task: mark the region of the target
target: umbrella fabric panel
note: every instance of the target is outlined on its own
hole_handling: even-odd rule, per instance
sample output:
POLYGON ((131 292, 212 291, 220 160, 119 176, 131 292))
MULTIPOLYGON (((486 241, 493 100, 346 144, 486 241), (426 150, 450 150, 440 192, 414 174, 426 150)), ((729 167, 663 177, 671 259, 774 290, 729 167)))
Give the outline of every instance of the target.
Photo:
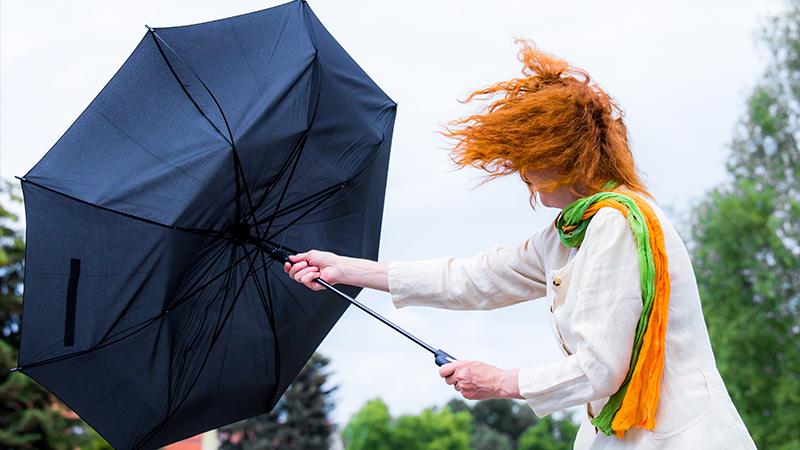
POLYGON ((289 205, 348 181, 370 163, 385 138, 387 126, 394 116, 396 104, 384 94, 323 27, 305 2, 297 1, 271 9, 196 25, 155 29, 166 46, 194 69, 217 99, 229 125, 243 172, 244 184, 248 186, 255 212, 250 211, 245 198, 243 209, 261 221, 275 213, 277 203, 289 205), (289 184, 283 196, 272 194, 276 179, 264 177, 264 173, 276 174, 285 161, 294 159, 298 161, 295 171, 301 178, 289 184), (253 25, 263 20, 280 28, 276 35, 264 36, 263 28, 253 25), (225 64, 213 64, 220 51, 230 56, 225 64), (292 105, 293 114, 277 109, 273 105, 292 105), (273 142, 284 143, 287 136, 295 145, 264 145, 273 142), (295 91, 306 93, 310 98, 295 95, 295 91))
POLYGON ((20 360, 22 364, 58 357, 63 354, 92 347, 110 336, 162 312, 175 298, 177 291, 187 289, 186 283, 193 274, 203 269, 203 256, 222 246, 209 236, 178 231, 98 208, 30 183, 22 183, 26 210, 26 252, 25 285, 23 308, 25 328, 22 333, 20 360), (73 304, 72 326, 65 317, 68 303, 73 304), (71 275, 77 282, 73 294, 69 292, 71 275), (27 329, 36 330, 36 336, 25 333, 27 329), (77 271, 72 267, 77 260, 77 271), (70 336, 67 328, 74 329, 70 336))
MULTIPOLYGON (((240 151, 249 148, 245 140, 256 145, 251 150, 260 153, 264 151, 264 142, 269 142, 276 137, 287 136, 304 131, 309 121, 309 78, 316 51, 309 35, 302 8, 298 3, 290 3, 265 10, 204 23, 177 27, 155 28, 168 59, 186 68, 178 72, 179 79, 196 81, 199 76, 219 103, 219 107, 207 98, 199 99, 200 106, 214 121, 220 129, 227 133, 225 122, 229 125, 234 139, 240 151), (220 62, 220 55, 225 55, 224 61, 220 62), (251 132, 257 135, 248 139, 251 132), (224 119, 219 111, 224 111, 224 119)), ((192 97, 207 95, 203 86, 196 83, 189 88, 192 97)))
POLYGON ((233 210, 229 200, 235 194, 231 164, 230 145, 191 102, 176 81, 153 39, 146 35, 116 74, 48 153, 26 174, 25 178, 82 200, 118 211, 168 224, 182 223, 187 226, 218 227, 233 220, 233 210))
MULTIPOLYGON (((26 279, 30 286, 25 293, 20 364, 24 372, 46 386, 114 444, 132 442, 156 429, 151 438, 170 442, 211 427, 268 411, 276 393, 275 340, 267 312, 254 284, 256 280, 248 262, 257 252, 202 236, 127 218, 25 183, 25 205, 32 212, 27 232, 26 279), (76 258, 80 263, 73 318, 74 338, 67 340, 65 323, 70 320, 66 311, 71 263, 76 258), (140 260, 133 273, 123 272, 120 261, 140 260), (45 239, 57 232, 62 240, 45 239), (135 411, 136 421, 131 422, 129 413, 135 411), (200 420, 207 415, 213 424, 200 420), (36 336, 24 331, 36 329, 36 336), (47 221, 38 214, 48 214, 47 221), (98 327, 111 323, 108 329, 98 327)), ((271 292, 271 297, 286 296, 286 292, 271 292)), ((276 314, 288 314, 281 307, 276 314)))

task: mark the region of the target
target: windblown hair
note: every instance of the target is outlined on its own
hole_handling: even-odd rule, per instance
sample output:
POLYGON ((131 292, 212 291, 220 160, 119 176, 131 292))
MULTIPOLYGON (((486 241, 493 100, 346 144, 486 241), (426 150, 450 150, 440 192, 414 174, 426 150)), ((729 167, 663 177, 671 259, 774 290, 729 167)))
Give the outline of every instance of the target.
POLYGON ((585 196, 600 191, 606 182, 613 179, 633 190, 648 194, 637 172, 629 145, 622 111, 615 101, 592 81, 586 71, 572 66, 564 60, 543 52, 528 40, 515 39, 515 43, 522 43, 518 58, 524 65, 522 71, 524 77, 503 81, 471 93, 462 103, 468 102, 477 96, 503 94, 477 114, 453 121, 440 134, 457 141, 450 153, 450 158, 459 168, 471 166, 490 172, 482 182, 517 172, 531 192, 530 206, 535 207, 535 193, 553 191, 563 186, 571 186, 574 195, 585 196), (524 176, 527 170, 552 174, 547 181, 535 186, 524 176))

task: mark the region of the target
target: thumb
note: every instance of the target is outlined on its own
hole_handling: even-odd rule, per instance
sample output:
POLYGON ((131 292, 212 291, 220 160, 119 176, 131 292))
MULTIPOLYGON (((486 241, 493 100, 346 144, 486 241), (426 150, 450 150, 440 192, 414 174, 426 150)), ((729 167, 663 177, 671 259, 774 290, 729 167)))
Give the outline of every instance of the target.
POLYGON ((454 373, 457 366, 454 361, 449 363, 445 364, 439 368, 439 373, 442 378, 448 377, 454 373))
POLYGON ((297 262, 303 260, 307 258, 310 252, 311 251, 305 251, 307 252, 300 253, 293 255, 289 255, 289 260, 293 262, 297 262))

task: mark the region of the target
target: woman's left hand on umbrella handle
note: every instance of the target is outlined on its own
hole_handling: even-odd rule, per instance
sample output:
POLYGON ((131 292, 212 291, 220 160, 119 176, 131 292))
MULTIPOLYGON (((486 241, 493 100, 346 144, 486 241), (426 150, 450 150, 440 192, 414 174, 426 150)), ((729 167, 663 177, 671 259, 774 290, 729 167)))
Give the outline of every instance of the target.
POLYGON ((317 291, 325 289, 325 287, 313 280, 320 278, 332 285, 337 284, 341 278, 340 257, 334 253, 316 250, 309 250, 309 251, 289 256, 289 262, 285 262, 283 267, 285 272, 295 281, 304 285, 310 289, 317 291))
POLYGON ((453 386, 455 390, 460 392, 465 399, 478 400, 497 398, 520 398, 518 383, 518 369, 505 370, 479 361, 457 360, 439 367, 439 373, 446 383, 453 386))

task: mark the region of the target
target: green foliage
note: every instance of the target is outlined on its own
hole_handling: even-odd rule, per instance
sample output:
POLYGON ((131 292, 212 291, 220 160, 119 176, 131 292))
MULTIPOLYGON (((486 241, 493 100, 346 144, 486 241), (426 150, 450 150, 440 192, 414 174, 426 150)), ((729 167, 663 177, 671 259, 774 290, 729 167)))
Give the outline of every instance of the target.
POLYGON ((513 450, 513 445, 512 440, 509 436, 494 429, 486 425, 478 424, 472 434, 471 445, 474 450, 513 450))
POLYGON ((440 410, 429 408, 424 410, 418 415, 406 415, 392 419, 384 402, 379 399, 373 399, 366 403, 351 419, 341 434, 347 450, 390 450, 394 449, 415 450, 469 450, 472 427, 472 417, 468 411, 455 412, 446 407, 440 410))
POLYGON ((352 450, 391 450, 392 430, 391 417, 387 407, 383 401, 379 399, 374 399, 367 402, 351 419, 342 432, 342 438, 347 449, 352 450))
POLYGON ((472 416, 466 411, 455 413, 448 408, 444 408, 438 411, 432 408, 427 408, 418 415, 406 415, 398 417, 392 435, 392 440, 396 449, 421 450, 470 450, 470 438, 472 430, 472 416))
POLYGON ((732 180, 714 190, 694 209, 691 250, 706 319, 718 366, 733 399, 759 448, 780 449, 800 448, 800 432, 797 426, 796 412, 800 409, 800 255, 800 156, 796 138, 800 132, 800 10, 794 1, 786 14, 773 18, 763 34, 772 54, 768 70, 749 98, 746 112, 733 139, 728 167, 732 180))
POLYGON ((483 424, 509 437, 514 444, 525 430, 536 424, 537 420, 531 409, 526 403, 502 399, 490 399, 477 402, 471 410, 476 425, 483 424))
POLYGON ((526 434, 525 449, 571 449, 578 427, 567 418, 561 420, 550 417, 538 421, 530 409, 523 402, 501 399, 477 401, 472 408, 464 401, 454 397, 442 409, 432 408, 425 409, 418 415, 406 415, 393 419, 383 401, 379 399, 370 400, 353 416, 342 432, 342 437, 347 450, 438 450, 461 449, 488 450, 510 450, 518 448, 517 439, 521 442, 526 434))
POLYGON ((226 426, 220 429, 220 450, 281 449, 327 450, 333 426, 327 418, 333 407, 331 394, 336 388, 325 388, 329 374, 326 369, 331 360, 315 352, 271 412, 226 426))
POLYGON ((579 427, 569 420, 557 420, 552 418, 552 416, 548 416, 538 421, 536 425, 529 428, 520 436, 517 446, 517 450, 571 450, 579 427))

